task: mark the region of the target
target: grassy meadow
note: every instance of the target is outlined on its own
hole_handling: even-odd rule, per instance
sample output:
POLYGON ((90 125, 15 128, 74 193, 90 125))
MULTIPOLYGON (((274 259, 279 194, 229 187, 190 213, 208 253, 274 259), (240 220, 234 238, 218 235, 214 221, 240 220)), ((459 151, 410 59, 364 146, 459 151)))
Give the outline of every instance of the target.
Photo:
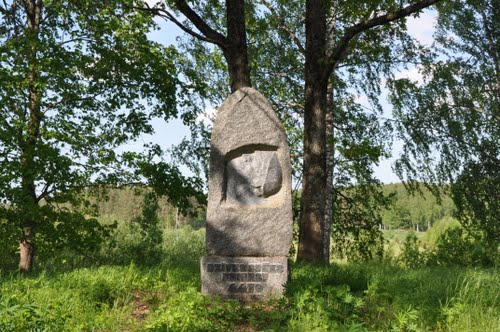
POLYGON ((101 206, 101 223, 110 224, 118 221, 110 237, 98 247, 84 252, 67 249, 38 251, 36 271, 28 276, 16 272, 16 255, 13 249, 0 251, 0 331, 272 331, 500 331, 500 278, 498 260, 491 262, 486 249, 464 237, 456 221, 438 209, 419 209, 417 203, 409 201, 398 208, 410 211, 401 215, 419 219, 422 226, 429 225, 424 232, 413 232, 415 223, 409 223, 407 229, 396 228, 398 214, 388 213, 385 240, 385 257, 366 262, 333 261, 329 266, 291 264, 291 276, 283 299, 261 303, 246 304, 235 301, 203 297, 201 292, 199 258, 205 254, 203 212, 193 217, 182 216, 176 209, 162 201, 156 214, 141 213, 142 198, 129 191, 111 192, 109 201, 101 206))
POLYGON ((108 246, 107 253, 100 253, 101 261, 89 262, 90 258, 78 257, 77 253, 63 253, 46 267, 27 277, 11 272, 2 271, 0 277, 0 331, 500 331, 500 276, 498 269, 435 266, 414 268, 405 267, 394 258, 389 258, 360 263, 332 263, 329 267, 321 266, 292 264, 291 280, 288 285, 283 299, 266 303, 250 304, 206 298, 200 294, 199 257, 204 254, 204 231, 187 226, 180 229, 167 229, 163 231, 162 247, 154 249, 159 260, 153 264, 122 257, 133 252, 126 246, 134 246, 132 235, 118 246, 108 246))

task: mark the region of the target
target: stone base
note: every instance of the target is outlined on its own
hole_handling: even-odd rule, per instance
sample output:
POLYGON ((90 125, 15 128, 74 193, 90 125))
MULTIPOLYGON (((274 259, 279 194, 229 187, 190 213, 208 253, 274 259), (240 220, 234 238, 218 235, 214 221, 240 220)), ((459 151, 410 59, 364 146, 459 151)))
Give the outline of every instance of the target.
POLYGON ((263 301, 269 299, 276 299, 282 296, 288 275, 288 257, 234 257, 212 256, 206 256, 201 258, 201 271, 202 291, 203 295, 218 296, 225 298, 238 299, 244 301, 263 301))

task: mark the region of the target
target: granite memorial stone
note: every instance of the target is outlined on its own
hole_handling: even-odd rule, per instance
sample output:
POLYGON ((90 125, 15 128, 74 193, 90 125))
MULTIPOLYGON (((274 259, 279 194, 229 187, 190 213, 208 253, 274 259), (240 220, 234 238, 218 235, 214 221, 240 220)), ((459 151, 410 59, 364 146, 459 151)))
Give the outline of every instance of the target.
POLYGON ((203 258, 201 263, 202 275, 202 290, 203 294, 248 300, 257 300, 280 296, 287 279, 287 260, 292 238, 291 171, 289 152, 284 130, 269 102, 257 91, 251 88, 243 88, 230 95, 218 110, 212 133, 211 143, 206 240, 208 256, 203 258))

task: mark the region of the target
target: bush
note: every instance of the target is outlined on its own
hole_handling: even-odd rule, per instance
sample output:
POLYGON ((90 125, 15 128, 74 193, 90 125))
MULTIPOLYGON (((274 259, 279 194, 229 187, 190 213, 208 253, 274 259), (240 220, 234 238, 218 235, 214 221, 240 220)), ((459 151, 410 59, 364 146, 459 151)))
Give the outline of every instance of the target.
POLYGON ((142 214, 133 218, 129 222, 125 221, 118 224, 117 228, 103 248, 103 253, 106 259, 110 262, 121 264, 128 264, 132 262, 143 265, 149 265, 158 264, 163 258, 162 244, 163 240, 163 233, 158 216, 159 203, 158 198, 153 192, 144 194, 142 208, 142 214))
POLYGON ((436 246, 438 240, 443 233, 448 229, 460 227, 460 224, 458 220, 452 217, 447 216, 441 219, 434 224, 432 228, 431 228, 427 231, 426 236, 428 243, 432 246, 436 246))
POLYGON ((19 236, 19 229, 10 222, 6 220, 0 218, 0 274, 1 276, 2 270, 7 271, 16 269, 19 259, 17 252, 19 248, 18 241, 17 237, 19 236))
POLYGON ((462 228, 449 228, 443 232, 437 241, 436 248, 431 257, 430 262, 432 264, 447 266, 453 265, 460 266, 482 266, 487 267, 496 265, 499 260, 498 247, 490 244, 480 238, 474 238, 462 228))
POLYGON ((166 230, 163 235, 163 250, 164 254, 169 261, 176 263, 195 263, 198 267, 200 257, 206 255, 205 246, 205 229, 193 230, 191 226, 187 225, 179 229, 166 230))
POLYGON ((418 268, 423 266, 427 263, 428 256, 427 252, 422 248, 422 244, 414 233, 410 233, 406 238, 403 244, 403 248, 398 260, 403 266, 410 268, 418 268))

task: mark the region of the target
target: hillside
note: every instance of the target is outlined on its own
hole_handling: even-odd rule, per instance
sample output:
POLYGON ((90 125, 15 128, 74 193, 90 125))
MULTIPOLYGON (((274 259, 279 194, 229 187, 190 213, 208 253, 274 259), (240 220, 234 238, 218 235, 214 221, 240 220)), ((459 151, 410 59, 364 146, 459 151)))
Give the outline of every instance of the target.
MULTIPOLYGON (((453 215, 454 205, 450 197, 442 195, 440 205, 428 189, 422 187, 422 193, 417 193, 413 195, 407 192, 402 183, 385 185, 383 189, 385 195, 394 194, 394 203, 391 208, 384 210, 382 215, 384 228, 389 229, 408 229, 412 228, 420 230, 425 230, 444 217, 453 215)), ((144 196, 147 191, 142 189, 123 188, 125 189, 116 189, 109 191, 109 200, 98 202, 99 210, 102 218, 129 221, 141 214, 144 196)), ((159 202, 158 215, 163 224, 172 226, 190 224, 196 228, 204 226, 204 211, 193 211, 193 215, 183 215, 179 213, 176 208, 169 203, 167 199, 161 198, 159 202)))
POLYGON ((383 186, 384 194, 388 195, 394 193, 394 203, 391 208, 384 210, 382 215, 384 227, 393 229, 398 228, 403 228, 407 229, 412 228, 416 230, 425 230, 433 225, 439 220, 448 216, 452 216, 455 208, 453 202, 450 197, 444 194, 441 195, 441 203, 439 204, 436 198, 428 189, 423 187, 421 193, 409 194, 403 184, 399 183, 395 184, 390 184, 383 186))
MULTIPOLYGON (((97 202, 101 219, 123 221, 127 222, 139 217, 142 213, 144 198, 148 190, 144 188, 122 188, 120 189, 113 189, 108 192, 108 199, 97 202)), ((159 199, 158 217, 161 223, 166 227, 176 227, 188 224, 196 228, 204 226, 204 211, 192 209, 189 214, 184 215, 164 197, 159 199)))

